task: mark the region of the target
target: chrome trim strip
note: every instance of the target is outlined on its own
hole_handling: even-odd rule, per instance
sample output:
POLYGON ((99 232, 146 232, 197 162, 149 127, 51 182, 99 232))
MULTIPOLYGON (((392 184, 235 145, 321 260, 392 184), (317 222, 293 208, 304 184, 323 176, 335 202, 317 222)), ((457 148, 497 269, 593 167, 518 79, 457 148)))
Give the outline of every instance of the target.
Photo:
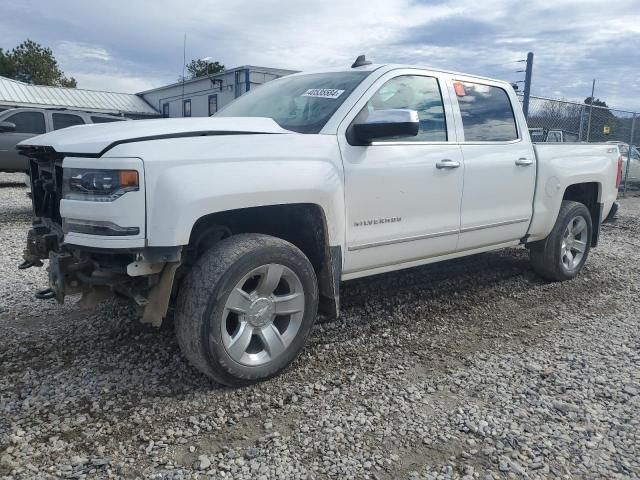
MULTIPOLYGON (((454 140, 438 141, 412 141, 408 140, 388 141, 373 141, 367 146, 406 145, 445 145, 452 146, 456 145, 460 146, 479 145, 511 145, 523 142, 522 138, 518 138, 510 141, 458 141, 454 140)), ((569 141, 564 143, 570 143, 569 141)))
POLYGON ((531 218, 521 218, 523 219, 518 219, 482 225, 471 227, 467 227, 460 230, 460 233, 465 233, 485 229, 490 228, 510 225, 520 223, 529 222, 531 218))
POLYGON ((505 226, 520 223, 529 222, 530 218, 519 219, 506 221, 465 228, 458 230, 452 230, 434 233, 413 236, 390 240, 360 244, 351 245, 347 247, 349 251, 355 251, 369 248, 389 245, 433 238, 470 232, 489 228, 505 226))
POLYGON ((455 146, 457 142, 451 141, 390 141, 386 142, 382 141, 373 141, 367 146, 372 146, 403 145, 442 145, 455 146))
POLYGON ((348 246, 348 250, 351 251, 359 250, 374 247, 389 245, 398 243, 402 243, 426 239, 434 238, 451 235, 459 234, 459 230, 449 230, 451 231, 446 231, 428 234, 419 235, 397 239, 361 244, 352 245, 348 246))
POLYGON ((510 145, 520 143, 523 141, 521 137, 513 140, 505 141, 463 141, 457 142, 460 146, 473 145, 510 145))

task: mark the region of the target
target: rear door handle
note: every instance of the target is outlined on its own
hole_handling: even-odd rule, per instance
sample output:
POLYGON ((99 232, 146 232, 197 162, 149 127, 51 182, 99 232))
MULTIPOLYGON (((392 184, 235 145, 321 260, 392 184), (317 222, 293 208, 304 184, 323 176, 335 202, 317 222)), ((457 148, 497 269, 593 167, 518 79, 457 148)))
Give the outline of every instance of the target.
POLYGON ((443 159, 445 160, 438 161, 436 164, 436 168, 441 169, 450 169, 459 168, 460 166, 460 162, 448 159, 443 159))
POLYGON ((529 166, 533 164, 534 163, 532 159, 529 159, 522 157, 518 159, 517 159, 515 163, 518 166, 529 166))

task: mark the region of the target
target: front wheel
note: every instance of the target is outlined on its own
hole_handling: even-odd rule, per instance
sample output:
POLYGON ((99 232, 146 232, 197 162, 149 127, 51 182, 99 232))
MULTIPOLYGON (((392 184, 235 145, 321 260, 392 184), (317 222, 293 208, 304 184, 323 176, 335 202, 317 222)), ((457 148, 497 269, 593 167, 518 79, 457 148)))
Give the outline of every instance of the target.
POLYGON ((203 254, 188 275, 179 293, 176 308, 176 334, 183 353, 195 367, 218 382, 233 386, 251 384, 276 375, 288 366, 302 350, 316 318, 318 299, 317 280, 312 266, 306 256, 292 244, 278 238, 257 234, 241 234, 222 240, 203 254))
POLYGON ((573 279, 582 269, 587 260, 590 249, 592 234, 592 221, 590 213, 584 204, 573 201, 563 201, 556 222, 552 231, 546 239, 538 244, 531 246, 530 251, 530 259, 534 271, 544 278, 551 281, 561 281, 573 279))

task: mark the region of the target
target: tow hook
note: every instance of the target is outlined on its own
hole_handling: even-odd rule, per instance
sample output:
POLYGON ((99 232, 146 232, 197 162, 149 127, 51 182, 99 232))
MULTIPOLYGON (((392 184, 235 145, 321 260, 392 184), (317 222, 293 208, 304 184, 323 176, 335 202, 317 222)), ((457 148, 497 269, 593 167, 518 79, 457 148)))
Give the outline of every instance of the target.
POLYGON ((49 288, 43 289, 36 292, 35 297, 42 300, 55 299, 58 303, 63 304, 66 294, 75 292, 69 292, 69 287, 73 285, 73 281, 68 285, 67 273, 76 268, 81 268, 85 265, 81 263, 75 263, 74 257, 68 253, 61 253, 49 252, 49 264, 48 268, 49 280, 49 288))
POLYGON ((44 300, 52 299, 56 297, 56 293, 50 288, 45 288, 47 289, 40 290, 35 293, 35 296, 37 299, 44 300))

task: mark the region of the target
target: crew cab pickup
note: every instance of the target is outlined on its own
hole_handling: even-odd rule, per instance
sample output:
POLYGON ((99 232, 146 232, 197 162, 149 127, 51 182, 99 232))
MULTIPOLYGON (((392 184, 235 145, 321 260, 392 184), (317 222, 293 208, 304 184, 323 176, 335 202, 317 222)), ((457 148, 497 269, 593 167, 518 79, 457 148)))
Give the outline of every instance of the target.
POLYGON ((549 281, 570 280, 578 274, 599 237, 600 225, 613 210, 621 170, 616 146, 602 144, 532 144, 518 99, 508 83, 465 74, 400 65, 373 65, 361 57, 350 67, 296 74, 274 80, 238 98, 211 118, 166 119, 79 126, 28 139, 19 148, 30 160, 34 217, 21 267, 41 266, 48 259, 49 287, 36 296, 63 301, 66 295, 82 293, 88 300, 102 292, 123 294, 139 306, 142 320, 157 326, 171 312, 181 350, 194 366, 220 383, 239 386, 269 378, 284 369, 301 351, 318 314, 332 318, 339 314, 340 282, 507 247, 528 247, 533 269, 549 281))

